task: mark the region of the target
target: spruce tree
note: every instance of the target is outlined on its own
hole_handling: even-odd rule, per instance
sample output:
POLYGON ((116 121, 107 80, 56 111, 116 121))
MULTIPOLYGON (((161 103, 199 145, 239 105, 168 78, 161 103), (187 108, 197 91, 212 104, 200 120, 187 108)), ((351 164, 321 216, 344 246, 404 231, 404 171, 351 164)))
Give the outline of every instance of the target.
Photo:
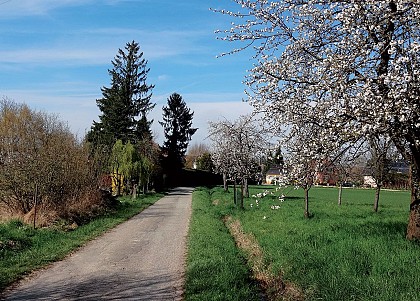
POLYGON ((94 122, 90 132, 87 134, 87 139, 95 145, 105 145, 111 147, 118 139, 125 143, 129 141, 133 143, 146 138, 151 139, 151 132, 150 128, 152 121, 147 120, 147 115, 156 105, 151 103, 151 90, 155 87, 146 83, 149 69, 137 42, 133 41, 126 44, 124 50, 120 49, 112 62, 113 68, 107 71, 111 78, 111 87, 102 87, 102 98, 95 100, 101 112, 99 117, 100 121, 94 122))
POLYGON ((193 134, 196 132, 197 128, 192 128, 193 112, 188 108, 181 95, 174 93, 167 99, 167 106, 163 108, 163 122, 159 122, 163 127, 166 140, 164 143, 163 148, 166 157, 164 161, 164 167, 170 171, 175 172, 184 166, 184 157, 190 140, 193 134))

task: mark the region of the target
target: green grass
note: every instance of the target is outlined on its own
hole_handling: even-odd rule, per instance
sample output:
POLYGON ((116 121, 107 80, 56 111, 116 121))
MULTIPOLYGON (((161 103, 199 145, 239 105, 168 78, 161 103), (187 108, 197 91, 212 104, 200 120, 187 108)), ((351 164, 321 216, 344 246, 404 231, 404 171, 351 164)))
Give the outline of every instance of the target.
POLYGON ((237 249, 233 240, 223 222, 222 217, 232 211, 233 207, 226 204, 222 206, 216 206, 212 204, 210 197, 222 200, 224 198, 217 196, 224 193, 219 191, 215 192, 205 188, 200 189, 196 189, 193 195, 193 212, 190 225, 189 236, 187 266, 185 289, 185 300, 218 300, 222 301, 237 300, 259 300, 257 285, 251 282, 250 273, 243 257, 237 249))
POLYGON ((54 227, 35 230, 19 221, 15 220, 4 224, 0 224, 0 291, 2 291, 5 287, 31 271, 63 258, 77 248, 83 245, 88 241, 138 213, 158 200, 163 195, 159 194, 154 194, 141 197, 133 201, 128 198, 121 198, 119 206, 114 210, 110 211, 86 224, 79 227, 72 231, 66 231, 61 227, 54 227))
MULTIPOLYGON (((410 196, 407 191, 382 191, 378 213, 373 213, 374 190, 360 189, 345 189, 343 193, 343 205, 337 206, 338 189, 313 187, 310 191, 310 211, 314 216, 310 219, 303 219, 303 190, 291 190, 283 202, 279 201, 278 197, 269 195, 261 199, 257 208, 253 198, 246 200, 245 211, 236 211, 236 216, 240 219, 245 231, 253 233, 263 249, 266 257, 272 264, 274 274, 282 272, 286 280, 292 281, 300 286, 309 300, 390 300, 420 300, 420 244, 405 240, 405 234, 408 218, 410 196), (280 209, 274 210, 270 208, 274 205, 279 205, 280 209)), ((254 187, 250 194, 261 192, 261 187, 254 187)))

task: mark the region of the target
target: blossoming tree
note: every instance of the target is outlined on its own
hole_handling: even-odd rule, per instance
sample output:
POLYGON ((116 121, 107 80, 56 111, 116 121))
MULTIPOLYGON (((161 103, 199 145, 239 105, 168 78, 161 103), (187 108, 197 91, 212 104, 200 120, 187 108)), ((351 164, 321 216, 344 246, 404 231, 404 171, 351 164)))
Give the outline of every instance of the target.
POLYGON ((420 3, 416 0, 285 0, 279 1, 257 0, 232 0, 241 6, 240 12, 220 11, 238 19, 239 23, 232 23, 232 28, 219 32, 220 38, 230 41, 246 41, 245 47, 254 47, 257 61, 245 80, 250 103, 258 110, 266 112, 275 124, 287 125, 292 128, 304 123, 316 123, 322 131, 320 145, 336 136, 345 141, 356 141, 361 137, 383 135, 390 138, 403 156, 411 165, 411 195, 410 216, 407 231, 407 239, 420 239, 420 44, 420 3))
POLYGON ((232 178, 235 184, 238 179, 241 184, 241 199, 240 206, 243 207, 243 196, 247 190, 247 181, 255 172, 258 165, 259 159, 266 151, 268 146, 268 134, 263 128, 259 127, 253 119, 252 115, 239 116, 237 120, 232 122, 227 120, 209 123, 209 137, 212 142, 212 157, 217 171, 223 175, 225 190, 227 186, 226 181, 227 177, 232 178))

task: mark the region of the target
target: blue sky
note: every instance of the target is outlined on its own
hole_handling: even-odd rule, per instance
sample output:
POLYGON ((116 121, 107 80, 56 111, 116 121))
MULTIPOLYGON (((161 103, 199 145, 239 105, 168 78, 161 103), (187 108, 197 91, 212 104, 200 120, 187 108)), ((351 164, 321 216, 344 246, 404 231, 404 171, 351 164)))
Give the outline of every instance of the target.
POLYGON ((238 45, 216 40, 215 30, 229 28, 231 20, 226 16, 212 12, 209 8, 239 9, 232 0, 8 0, 0 0, 0 97, 5 96, 19 102, 27 103, 32 108, 58 114, 62 120, 67 121, 72 131, 81 136, 90 128, 93 120, 98 120, 98 111, 95 100, 101 97, 101 87, 110 85, 108 70, 119 48, 123 48, 127 42, 134 40, 138 42, 150 69, 147 83, 155 85, 152 101, 157 104, 150 116, 154 121, 153 129, 159 144, 164 139, 162 130, 157 121, 162 119, 162 107, 171 93, 176 92, 182 95, 187 104, 194 112, 194 126, 199 128, 191 143, 201 142, 207 135, 207 122, 222 118, 233 119, 252 110, 248 104, 242 102, 244 86, 242 82, 247 70, 252 67, 251 54, 247 52, 216 58, 218 54, 229 51, 238 45))

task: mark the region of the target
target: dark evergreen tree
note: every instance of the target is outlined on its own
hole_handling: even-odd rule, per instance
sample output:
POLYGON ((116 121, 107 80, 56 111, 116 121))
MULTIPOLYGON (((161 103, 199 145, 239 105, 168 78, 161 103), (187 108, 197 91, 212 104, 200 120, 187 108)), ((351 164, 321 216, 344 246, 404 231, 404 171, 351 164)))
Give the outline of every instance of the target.
POLYGON ((103 97, 96 100, 99 109, 101 113, 99 122, 94 122, 92 127, 87 136, 88 140, 96 145, 106 145, 111 147, 118 139, 125 143, 129 141, 135 143, 143 139, 147 138, 151 139, 151 132, 150 128, 152 121, 147 120, 147 115, 156 105, 151 103, 151 90, 155 87, 146 83, 147 76, 150 69, 147 68, 147 62, 143 57, 143 52, 140 52, 140 48, 137 42, 133 41, 125 45, 125 50, 119 49, 118 53, 112 62, 113 69, 108 70, 111 80, 111 87, 104 87, 101 89, 103 97))
POLYGON ((163 122, 159 122, 163 127, 166 140, 163 146, 163 150, 165 154, 164 167, 171 172, 175 172, 184 166, 184 157, 190 140, 193 134, 196 132, 197 128, 192 128, 193 112, 187 107, 181 95, 174 93, 167 99, 167 106, 163 108, 163 122))
POLYGON ((284 165, 284 161, 281 149, 281 147, 277 147, 272 158, 272 164, 276 166, 281 167, 284 165))

